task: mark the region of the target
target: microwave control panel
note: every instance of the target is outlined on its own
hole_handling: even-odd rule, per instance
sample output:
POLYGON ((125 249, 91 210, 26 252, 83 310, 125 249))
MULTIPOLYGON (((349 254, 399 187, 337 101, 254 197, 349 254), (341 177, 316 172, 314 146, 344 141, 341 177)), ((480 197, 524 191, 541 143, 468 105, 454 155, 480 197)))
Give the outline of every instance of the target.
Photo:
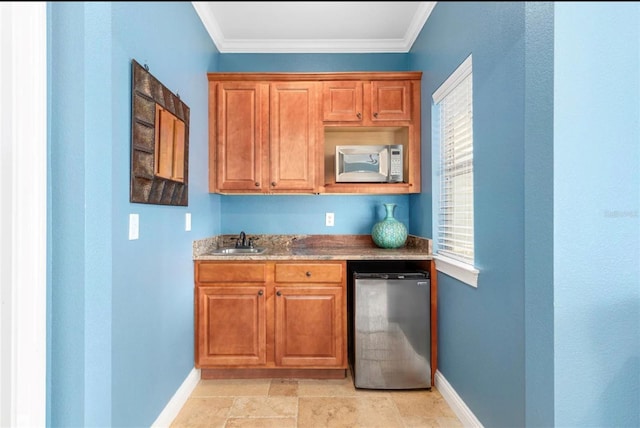
POLYGON ((401 145, 394 145, 389 147, 390 161, 389 182, 403 182, 403 154, 401 145))

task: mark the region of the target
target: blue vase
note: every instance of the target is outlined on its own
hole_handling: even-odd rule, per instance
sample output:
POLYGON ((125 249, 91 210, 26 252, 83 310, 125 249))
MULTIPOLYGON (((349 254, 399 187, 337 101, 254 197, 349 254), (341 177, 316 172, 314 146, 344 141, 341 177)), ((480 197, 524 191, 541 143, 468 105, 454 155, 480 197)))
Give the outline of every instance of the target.
POLYGON ((371 234, 373 241, 378 247, 385 248, 397 248, 401 247, 405 244, 407 237, 407 230, 404 224, 395 219, 394 212, 396 205, 397 204, 389 203, 384 205, 386 211, 386 215, 384 219, 373 226, 371 234))

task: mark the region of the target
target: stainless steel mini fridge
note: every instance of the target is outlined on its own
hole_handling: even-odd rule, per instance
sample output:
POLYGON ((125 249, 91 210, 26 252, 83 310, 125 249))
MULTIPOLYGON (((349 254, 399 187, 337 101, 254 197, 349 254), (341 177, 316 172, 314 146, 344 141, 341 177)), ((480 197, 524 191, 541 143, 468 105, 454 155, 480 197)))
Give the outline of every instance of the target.
POLYGON ((417 271, 412 272, 378 273, 364 273, 354 272, 354 363, 353 367, 355 387, 367 389, 412 389, 431 388, 430 341, 430 280, 427 272, 417 271))

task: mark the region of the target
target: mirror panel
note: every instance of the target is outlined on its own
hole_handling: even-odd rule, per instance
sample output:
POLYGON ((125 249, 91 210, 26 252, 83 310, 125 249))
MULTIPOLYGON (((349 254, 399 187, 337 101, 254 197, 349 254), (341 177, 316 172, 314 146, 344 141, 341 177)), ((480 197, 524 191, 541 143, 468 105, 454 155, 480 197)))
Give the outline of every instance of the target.
POLYGON ((184 182, 184 140, 185 127, 184 122, 180 120, 169 111, 156 104, 155 142, 154 171, 155 176, 179 182, 184 182))

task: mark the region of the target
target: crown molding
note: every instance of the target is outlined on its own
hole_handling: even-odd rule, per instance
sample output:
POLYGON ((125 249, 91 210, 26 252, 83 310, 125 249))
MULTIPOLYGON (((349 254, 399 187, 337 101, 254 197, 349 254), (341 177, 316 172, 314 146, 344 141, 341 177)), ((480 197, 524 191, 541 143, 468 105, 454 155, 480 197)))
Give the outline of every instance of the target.
POLYGON ((437 2, 420 2, 418 9, 410 25, 405 34, 405 42, 406 48, 405 52, 409 52, 409 51, 413 45, 427 21, 437 2))
POLYGON ((408 52, 406 43, 403 39, 380 40, 325 39, 305 40, 261 39, 263 40, 226 40, 218 44, 218 48, 221 53, 372 53, 391 52, 404 53, 408 52))
POLYGON ((197 2, 191 2, 199 17, 205 27, 217 49, 222 53, 221 47, 218 41, 222 40, 224 39, 219 25, 217 21, 207 6, 207 2, 197 2))
POLYGON ((403 39, 342 39, 290 40, 279 39, 245 40, 229 40, 225 38, 216 19, 207 6, 207 2, 191 2, 194 8, 199 16, 216 47, 220 53, 408 53, 434 8, 437 2, 421 2, 419 7, 403 39))

